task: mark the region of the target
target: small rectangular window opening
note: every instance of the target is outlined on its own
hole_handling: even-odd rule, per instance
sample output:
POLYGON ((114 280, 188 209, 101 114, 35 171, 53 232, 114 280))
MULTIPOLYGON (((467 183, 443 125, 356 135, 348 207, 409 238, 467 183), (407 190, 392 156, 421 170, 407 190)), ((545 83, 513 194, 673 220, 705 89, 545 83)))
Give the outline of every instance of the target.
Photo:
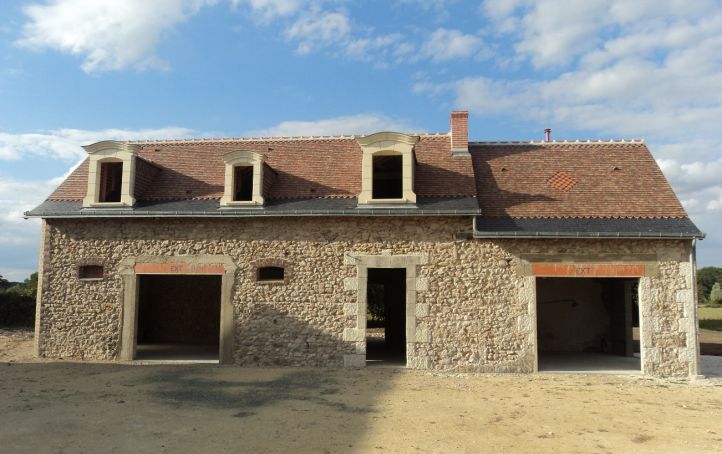
POLYGON ((234 169, 234 182, 233 201, 252 201, 253 191, 253 166, 236 166, 234 169))
POLYGON ((265 267, 259 267, 257 273, 257 281, 280 281, 284 280, 285 272, 284 267, 278 267, 269 266, 265 267))
POLYGON ((397 155, 395 156, 378 156, 373 158, 373 176, 372 199, 399 199, 403 197, 402 182, 402 156, 397 155))
POLYGON ((78 274, 80 279, 102 279, 104 275, 104 269, 102 265, 83 265, 79 267, 79 272, 78 274))
POLYGON ((99 202, 121 202, 122 173, 123 167, 123 162, 110 162, 108 163, 101 163, 100 176, 100 185, 99 202))

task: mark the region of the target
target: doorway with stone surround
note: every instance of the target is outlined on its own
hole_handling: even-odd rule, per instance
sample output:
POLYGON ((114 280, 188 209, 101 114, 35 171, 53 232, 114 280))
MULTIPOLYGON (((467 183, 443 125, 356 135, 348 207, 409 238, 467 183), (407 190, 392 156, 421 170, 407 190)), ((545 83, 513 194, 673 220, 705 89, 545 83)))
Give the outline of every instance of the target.
POLYGON ((163 360, 218 361, 219 355, 221 288, 221 275, 164 275, 138 275, 138 309, 135 360, 163 360))
POLYGON ((120 353, 120 360, 203 362, 229 364, 233 362, 233 318, 232 291, 237 267, 229 257, 220 255, 198 255, 194 256, 141 256, 124 259, 120 264, 119 273, 123 279, 122 298, 123 304, 120 353))
POLYGON ((366 335, 366 360, 368 365, 406 365, 406 359, 406 268, 368 268, 367 295, 368 311, 366 335))
POLYGON ((368 284, 383 280, 384 275, 390 276, 396 273, 395 279, 398 284, 393 284, 391 292, 397 294, 397 302, 394 308, 394 317, 399 316, 403 308, 403 326, 399 323, 391 329, 397 339, 404 338, 405 349, 398 364, 412 369, 425 369, 429 367, 428 358, 420 355, 420 346, 428 343, 430 339, 426 318, 428 314, 428 302, 419 301, 421 293, 426 292, 428 288, 428 278, 420 276, 423 266, 428 265, 428 254, 393 255, 385 253, 378 255, 369 255, 350 252, 345 254, 344 264, 355 268, 355 276, 346 278, 344 282, 345 289, 356 294, 355 302, 348 302, 343 309, 352 325, 345 328, 343 334, 343 340, 351 345, 351 353, 345 354, 343 359, 345 367, 366 367, 367 361, 368 284), (403 271, 403 287, 398 282, 403 271), (402 270, 389 272, 383 271, 390 269, 402 270), (381 278, 371 276, 377 273, 381 278), (404 295, 402 303, 400 294, 404 295))

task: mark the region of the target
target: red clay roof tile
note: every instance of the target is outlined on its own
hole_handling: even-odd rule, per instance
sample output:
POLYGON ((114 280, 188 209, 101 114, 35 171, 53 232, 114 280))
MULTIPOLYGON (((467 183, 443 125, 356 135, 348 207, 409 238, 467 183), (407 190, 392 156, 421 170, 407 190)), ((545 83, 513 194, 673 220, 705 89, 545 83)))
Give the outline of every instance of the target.
MULTIPOLYGON (((415 148, 415 191, 419 197, 444 197, 477 196, 483 216, 526 218, 683 218, 687 215, 644 143, 604 141, 595 142, 509 143, 470 143, 471 157, 451 157, 449 134, 439 135, 423 135, 415 148)), ((361 189, 361 150, 353 136, 339 137, 139 142, 141 157, 162 169, 149 181, 144 181, 142 193, 137 193, 139 200, 219 199, 223 195, 224 173, 223 154, 233 150, 244 149, 264 154, 276 177, 267 197, 271 199, 317 198, 354 198, 361 189)), ((86 194, 88 165, 86 161, 75 170, 48 199, 53 200, 81 200, 86 194)))
MULTIPOLYGON (((361 190, 361 149, 353 137, 307 138, 292 140, 284 138, 266 140, 218 141, 137 142, 141 145, 139 156, 163 169, 139 196, 139 200, 221 198, 223 194, 224 168, 223 154, 233 150, 244 149, 267 155, 267 163, 276 173, 276 178, 270 190, 268 199, 280 199, 318 197, 355 198, 361 190)), ((449 135, 423 135, 414 149, 417 163, 415 190, 418 196, 474 196, 476 191, 470 157, 451 157, 449 135)), ((79 200, 85 196, 87 181, 87 163, 83 163, 50 197, 51 200, 79 200)))
POLYGON ((498 217, 531 218, 676 218, 688 216, 644 143, 638 142, 599 142, 583 143, 556 143, 494 144, 473 144, 470 148, 473 157, 479 201, 483 216, 498 217))

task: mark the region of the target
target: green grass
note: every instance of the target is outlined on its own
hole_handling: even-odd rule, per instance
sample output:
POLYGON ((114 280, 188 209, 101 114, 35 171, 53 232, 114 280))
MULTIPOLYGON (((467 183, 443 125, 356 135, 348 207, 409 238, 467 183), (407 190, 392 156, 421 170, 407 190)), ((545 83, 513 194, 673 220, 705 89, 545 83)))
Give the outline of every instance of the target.
POLYGON ((698 314, 700 329, 712 330, 722 332, 722 307, 706 307, 702 306, 698 308, 698 314))

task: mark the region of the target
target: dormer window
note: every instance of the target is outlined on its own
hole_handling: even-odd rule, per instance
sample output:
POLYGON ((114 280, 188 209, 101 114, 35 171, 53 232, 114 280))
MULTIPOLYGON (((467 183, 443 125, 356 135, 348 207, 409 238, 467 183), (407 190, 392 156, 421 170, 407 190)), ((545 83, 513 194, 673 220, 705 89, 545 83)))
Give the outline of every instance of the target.
POLYGON ((123 164, 122 162, 100 162, 100 180, 99 197, 98 201, 102 203, 113 203, 121 201, 122 178, 123 164))
POLYGON ((224 154, 225 168, 225 179, 224 194, 220 202, 221 207, 229 207, 260 206, 264 205, 264 198, 262 193, 264 185, 264 176, 265 156, 251 151, 239 150, 224 154))
POLYGON ((363 152, 362 163, 362 188, 358 198, 359 205, 393 204, 406 204, 412 206, 416 201, 416 196, 414 190, 414 147, 420 137, 392 132, 380 132, 372 135, 356 138, 363 152))
POLYGON ((238 166, 234 166, 233 197, 233 201, 253 201, 253 165, 240 165, 238 166))
POLYGON ((83 207, 89 208, 94 207, 128 207, 133 206, 135 199, 133 195, 134 191, 136 157, 139 149, 138 145, 114 141, 104 141, 83 147, 89 153, 88 187, 86 196, 83 201, 83 207))

